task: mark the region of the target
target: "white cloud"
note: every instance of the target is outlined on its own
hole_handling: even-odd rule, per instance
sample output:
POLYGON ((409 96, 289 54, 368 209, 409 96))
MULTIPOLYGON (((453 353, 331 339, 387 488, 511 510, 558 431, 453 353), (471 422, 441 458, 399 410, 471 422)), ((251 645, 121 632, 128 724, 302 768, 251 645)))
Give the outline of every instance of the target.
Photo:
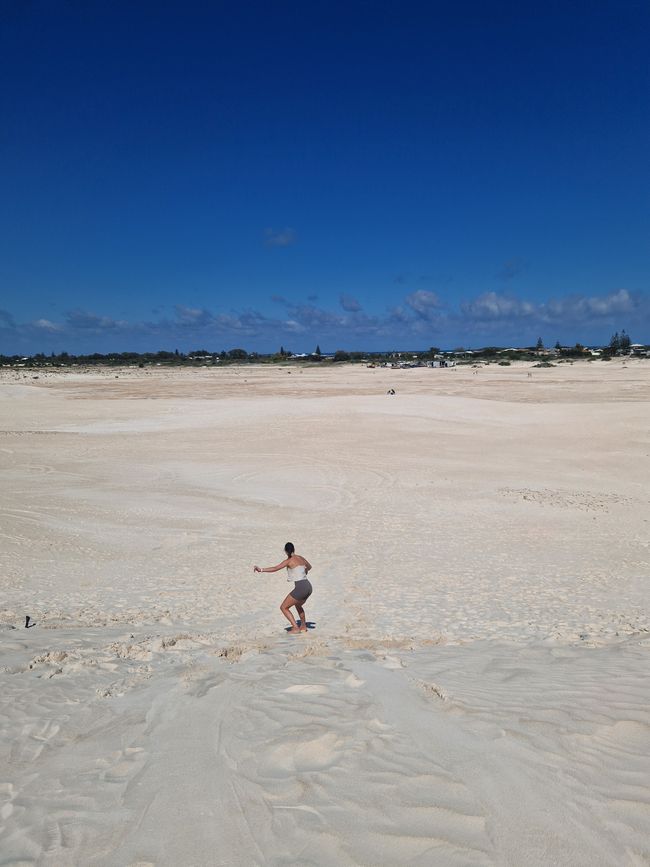
POLYGON ((406 296, 405 302, 411 310, 412 310, 420 317, 424 319, 428 319, 436 312, 440 306, 440 301, 436 293, 424 290, 418 290, 406 296))
POLYGON ((340 294, 339 301, 341 308, 347 312, 358 312, 362 309, 360 304, 357 299, 347 294, 340 294))
POLYGON ((469 319, 509 319, 533 316, 538 308, 532 303, 491 291, 482 294, 475 299, 461 304, 461 313, 469 319))
POLYGON ((207 310, 199 308, 192 308, 182 305, 175 305, 174 310, 176 317, 182 324, 193 325, 203 325, 209 323, 213 317, 207 310))
POLYGON ((62 326, 60 324, 54 323, 49 320, 42 318, 34 321, 30 324, 35 328, 47 331, 57 332, 62 330, 62 326))
POLYGON ((269 228, 264 229, 264 244, 268 247, 287 247, 297 242, 297 234, 294 229, 287 227, 280 230, 269 228))
POLYGON ((634 296, 627 290, 621 289, 607 295, 587 297, 579 295, 568 296, 562 299, 551 301, 543 308, 549 317, 595 318, 600 317, 607 317, 617 314, 631 314, 641 303, 641 299, 634 296))
POLYGON ((113 329, 120 327, 128 327, 128 323, 121 321, 117 321, 109 317, 99 315, 83 310, 78 309, 68 313, 66 318, 67 322, 73 328, 97 330, 113 329))
POLYGON ((621 289, 602 298, 591 298, 590 302, 594 311, 608 315, 612 313, 627 313, 632 311, 635 306, 635 300, 631 294, 626 289, 621 289))
POLYGON ((604 342, 614 330, 626 329, 635 340, 646 341, 650 327, 650 295, 619 289, 605 295, 573 295, 538 303, 508 294, 488 291, 464 302, 456 309, 444 308, 436 293, 420 290, 410 293, 399 303, 382 314, 372 315, 363 311, 353 296, 342 296, 334 310, 308 302, 302 303, 282 302, 282 317, 274 317, 253 309, 213 312, 204 308, 177 304, 172 318, 127 322, 84 310, 71 311, 61 324, 44 318, 12 326, 12 315, 3 311, 2 321, 10 324, 3 331, 4 351, 10 351, 10 345, 37 352, 57 345, 71 352, 83 352, 162 348, 188 345, 197 341, 208 348, 220 349, 235 345, 263 351, 291 334, 307 348, 314 341, 322 345, 370 348, 400 345, 425 346, 435 342, 439 345, 481 345, 533 339, 552 330, 551 337, 584 342, 604 342))

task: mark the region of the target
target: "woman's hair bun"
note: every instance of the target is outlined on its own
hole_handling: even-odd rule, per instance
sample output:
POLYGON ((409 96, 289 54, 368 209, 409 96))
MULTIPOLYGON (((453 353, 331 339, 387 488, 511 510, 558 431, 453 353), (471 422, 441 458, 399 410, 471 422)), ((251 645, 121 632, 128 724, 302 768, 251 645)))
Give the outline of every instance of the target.
POLYGON ((288 557, 290 557, 294 554, 295 550, 295 546, 291 542, 287 542, 284 547, 285 553, 286 553, 288 557))

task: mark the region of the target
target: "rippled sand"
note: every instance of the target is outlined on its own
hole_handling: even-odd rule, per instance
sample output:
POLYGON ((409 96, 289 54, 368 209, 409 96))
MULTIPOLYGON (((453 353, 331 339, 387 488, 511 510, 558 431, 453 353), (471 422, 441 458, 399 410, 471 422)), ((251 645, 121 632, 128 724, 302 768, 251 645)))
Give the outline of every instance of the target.
POLYGON ((650 361, 565 364, 542 370, 525 365, 458 370, 264 367, 72 373, 0 371, 0 690, 0 863, 59 865, 440 864, 646 864, 650 860, 649 509, 650 361), (287 637, 278 605, 289 588, 283 575, 253 575, 252 565, 278 562, 288 538, 314 563, 309 634, 287 637), (37 625, 24 630, 26 613, 37 625))

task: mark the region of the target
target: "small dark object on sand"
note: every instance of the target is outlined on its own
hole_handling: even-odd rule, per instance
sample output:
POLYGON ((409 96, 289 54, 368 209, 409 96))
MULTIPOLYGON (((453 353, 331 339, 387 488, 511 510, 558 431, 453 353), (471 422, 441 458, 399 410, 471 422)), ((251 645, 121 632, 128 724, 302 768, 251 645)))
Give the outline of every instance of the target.
POLYGON ((30 615, 26 615, 25 620, 25 628, 29 628, 30 624, 30 615))
POLYGON ((388 396, 389 395, 395 395, 396 391, 392 388, 387 391, 388 396))

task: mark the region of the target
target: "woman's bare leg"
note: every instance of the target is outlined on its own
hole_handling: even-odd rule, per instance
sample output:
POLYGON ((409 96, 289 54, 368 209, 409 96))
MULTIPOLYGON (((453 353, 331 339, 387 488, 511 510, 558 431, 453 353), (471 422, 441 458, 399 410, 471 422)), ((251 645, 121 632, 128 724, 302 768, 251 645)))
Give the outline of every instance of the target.
POLYGON ((302 603, 296 602, 295 607, 299 616, 300 620, 300 631, 307 631, 306 621, 304 609, 302 603))
POLYGON ((296 600, 291 595, 287 595, 281 604, 280 609, 284 615, 289 621, 292 629, 288 630, 292 633, 298 633, 301 631, 297 625, 294 617, 290 610, 290 607, 296 605, 296 600))

